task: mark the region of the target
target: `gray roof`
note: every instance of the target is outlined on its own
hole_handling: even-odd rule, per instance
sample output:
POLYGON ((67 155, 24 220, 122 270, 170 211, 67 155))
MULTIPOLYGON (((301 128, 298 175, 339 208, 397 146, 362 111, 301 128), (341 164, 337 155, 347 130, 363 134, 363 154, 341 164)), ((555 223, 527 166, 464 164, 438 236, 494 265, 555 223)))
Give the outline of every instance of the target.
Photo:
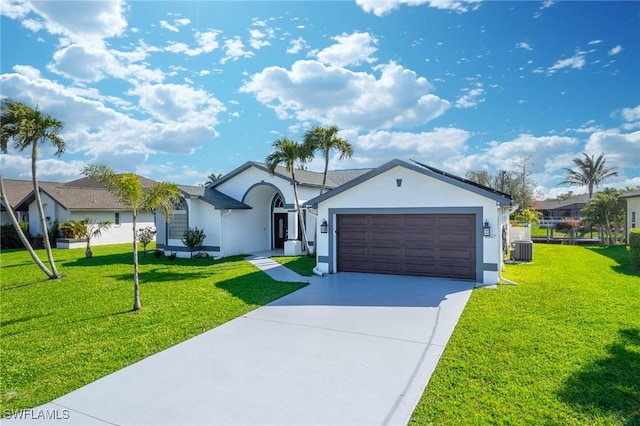
POLYGON ((217 209, 251 209, 251 207, 213 188, 205 186, 195 186, 179 185, 179 188, 187 195, 194 198, 200 199, 212 205, 217 209))
POLYGON ((494 200, 502 205, 514 205, 513 201, 510 196, 469 182, 465 179, 435 169, 417 162, 417 165, 413 165, 398 159, 394 159, 351 180, 337 188, 312 199, 307 202, 307 205, 317 209, 319 203, 356 186, 397 166, 403 167, 442 181, 478 194, 494 200))
MULTIPOLYGON (((326 188, 331 189, 335 188, 354 179, 371 170, 372 169, 346 169, 342 170, 336 170, 328 171, 327 175, 326 188)), ((303 170, 295 170, 296 182, 300 185, 320 188, 322 185, 323 173, 303 170)), ((251 167, 254 167, 268 172, 268 168, 265 163, 250 161, 235 169, 229 173, 223 176, 209 186, 213 188, 231 179, 251 167)), ((292 180, 291 173, 287 171, 285 167, 281 166, 277 166, 273 174, 291 182, 292 180)))
POLYGON ((533 207, 537 210, 551 210, 571 208, 584 207, 589 200, 589 196, 585 193, 570 197, 565 200, 552 199, 540 201, 535 202, 533 207))
POLYGON ((633 198, 640 197, 640 190, 636 190, 638 191, 633 191, 620 196, 620 198, 633 198))
MULTIPOLYGON (((5 188, 9 202, 14 208, 20 204, 33 190, 33 184, 31 180, 3 179, 5 188)), ((40 186, 49 185, 57 185, 55 182, 39 181, 40 186)), ((2 202, 2 211, 5 210, 4 202, 2 202)))

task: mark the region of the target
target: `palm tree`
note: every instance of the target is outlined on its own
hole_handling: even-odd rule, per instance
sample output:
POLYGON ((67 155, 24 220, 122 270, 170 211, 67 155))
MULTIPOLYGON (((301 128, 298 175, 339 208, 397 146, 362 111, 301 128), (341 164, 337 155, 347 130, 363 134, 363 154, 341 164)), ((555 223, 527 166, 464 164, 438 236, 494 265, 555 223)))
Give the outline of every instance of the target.
POLYGON ((576 169, 564 168, 567 173, 567 177, 561 184, 584 186, 588 187, 589 200, 593 197, 593 188, 598 186, 601 182, 607 178, 618 175, 617 167, 608 167, 605 165, 606 161, 604 151, 596 160, 594 155, 590 156, 583 152, 583 158, 575 158, 573 161, 577 168, 576 169))
POLYGON ((110 228, 113 224, 113 222, 109 220, 103 221, 97 221, 90 217, 86 217, 81 220, 76 220, 72 219, 60 225, 60 229, 69 231, 73 236, 73 238, 78 238, 85 239, 87 244, 85 252, 85 256, 89 258, 93 255, 91 248, 91 239, 100 237, 103 230, 110 228))
POLYGON ((137 233, 137 214, 142 211, 149 211, 160 209, 168 220, 171 216, 174 204, 180 200, 180 190, 177 185, 165 182, 157 182, 146 188, 142 187, 139 177, 133 173, 124 173, 118 174, 112 169, 105 165, 89 165, 82 170, 83 174, 103 184, 118 200, 132 209, 132 213, 134 280, 134 296, 133 311, 141 310, 141 304, 139 290, 139 273, 137 233))
POLYGON ((295 176, 296 162, 304 164, 312 157, 312 152, 307 149, 308 147, 284 137, 273 142, 274 150, 266 157, 266 165, 271 174, 275 174, 275 170, 278 165, 283 164, 287 171, 291 173, 295 202, 295 209, 298 215, 302 232, 303 242, 309 254, 310 249, 309 245, 299 200, 297 188, 297 182, 295 176))
POLYGON ((222 177, 222 173, 216 174, 217 173, 212 173, 207 176, 208 179, 207 184, 211 184, 216 182, 216 181, 222 177))
POLYGON ((4 203, 11 222, 24 246, 34 261, 43 272, 51 279, 57 278, 53 274, 41 260, 37 255, 35 251, 26 237, 18 221, 7 197, 3 179, 0 172, 0 197, 4 203))
POLYGON ((330 152, 336 150, 340 155, 340 159, 350 158, 353 154, 353 149, 349 142, 337 136, 339 129, 334 125, 329 127, 316 126, 305 133, 304 140, 304 144, 309 146, 313 152, 317 150, 322 152, 325 164, 324 165, 323 179, 320 194, 324 192, 326 186, 326 182, 329 163, 330 152))
POLYGON ((1 105, 1 149, 3 153, 7 152, 8 140, 13 139, 15 149, 22 151, 27 148, 31 147, 31 160, 32 178, 36 203, 39 214, 41 230, 47 255, 51 268, 51 278, 60 278, 61 276, 56 267, 48 235, 48 230, 38 184, 36 168, 39 142, 51 141, 57 149, 55 156, 61 155, 65 149, 65 142, 57 135, 63 128, 62 122, 48 115, 41 113, 37 107, 34 109, 23 103, 8 99, 3 99, 1 105))

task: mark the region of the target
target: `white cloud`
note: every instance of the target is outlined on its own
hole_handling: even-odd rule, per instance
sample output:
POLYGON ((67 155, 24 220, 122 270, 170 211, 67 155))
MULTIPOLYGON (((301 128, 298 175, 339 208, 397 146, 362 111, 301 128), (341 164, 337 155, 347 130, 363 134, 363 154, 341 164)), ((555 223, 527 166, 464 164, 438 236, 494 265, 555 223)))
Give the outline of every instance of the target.
MULTIPOLYGON (((39 180, 44 181, 68 181, 79 177, 82 169, 86 164, 85 162, 76 160, 68 161, 56 158, 44 158, 41 154, 37 164, 37 175, 39 180)), ((3 177, 10 177, 14 179, 31 180, 31 160, 29 156, 23 156, 17 154, 6 154, 0 155, 2 166, 3 177)), ((10 200, 14 202, 20 200, 10 200)))
POLYGON ((633 121, 640 120, 640 105, 637 106, 633 108, 625 108, 621 110, 621 114, 623 118, 627 121, 633 121))
POLYGON ((613 56, 619 54, 622 50, 622 46, 620 45, 616 45, 616 46, 609 50, 608 53, 609 56, 613 56))
POLYGON ((586 145, 585 150, 588 154, 597 156, 604 152, 607 157, 607 164, 611 166, 628 167, 633 167, 640 172, 640 131, 629 133, 622 133, 617 129, 612 129, 594 132, 589 138, 586 145))
POLYGON ((166 21, 162 20, 159 21, 160 27, 161 27, 173 32, 179 32, 179 29, 175 26, 170 24, 166 21))
POLYGON ((580 51, 573 56, 569 58, 559 60, 552 66, 547 69, 548 74, 552 74, 561 69, 567 68, 578 69, 582 69, 586 63, 585 58, 585 52, 580 51))
POLYGON ((597 39, 595 40, 590 41, 589 40, 588 45, 595 45, 599 44, 603 42, 603 40, 597 39))
POLYGON ((244 50, 244 44, 239 36, 236 36, 233 38, 225 40, 224 45, 225 51, 225 55, 220 62, 223 64, 230 60, 236 61, 240 58, 248 58, 254 56, 253 52, 244 50))
POLYGON ((12 69, 16 72, 23 75, 29 79, 32 80, 39 78, 40 78, 41 74, 40 70, 28 65, 15 65, 12 69))
MULTIPOLYGON (((175 153, 192 153, 205 143, 211 141, 218 136, 213 124, 217 122, 216 115, 225 109, 214 97, 196 90, 166 87, 141 86, 141 96, 145 97, 144 102, 152 116, 163 118, 159 121, 135 118, 109 107, 108 103, 127 105, 126 101, 101 96, 94 90, 69 88, 45 78, 31 80, 20 74, 1 74, 0 81, 4 95, 29 104, 37 104, 41 110, 61 120, 66 125, 61 135, 67 145, 66 153, 59 159, 72 167, 77 160, 82 163, 103 162, 119 170, 129 170, 132 164, 141 164, 149 154, 175 153), (171 113, 176 113, 176 117, 167 117, 171 113), (162 102, 167 103, 164 111, 162 102), (182 102, 186 105, 175 105, 182 102)), ((45 159, 53 154, 52 149, 43 145, 40 158, 45 159)), ((59 170, 65 167, 60 163, 56 163, 59 170)), ((13 177, 6 172, 5 177, 13 177)))
POLYGON ((265 39, 269 36, 269 35, 257 29, 249 29, 250 37, 250 41, 249 43, 253 49, 260 50, 262 47, 269 46, 271 43, 265 39))
POLYGON ((211 52, 219 47, 219 42, 217 41, 217 37, 221 32, 217 30, 210 30, 202 32, 196 32, 194 37, 196 41, 197 47, 193 48, 187 44, 182 42, 170 41, 164 50, 173 53, 183 53, 189 56, 197 56, 202 54, 211 52))
POLYGON ((431 131, 418 133, 404 132, 375 131, 358 137, 355 143, 359 149, 364 151, 367 156, 367 151, 380 150, 388 159, 394 156, 393 151, 402 155, 409 153, 421 154, 428 154, 431 162, 438 162, 458 153, 463 150, 465 143, 470 136, 470 133, 464 130, 455 128, 436 128, 431 131))
POLYGON ((286 53, 291 54, 295 54, 300 52, 303 48, 307 48, 308 47, 307 43, 305 39, 301 37, 298 37, 298 38, 290 41, 290 46, 291 47, 287 48, 286 53))
MULTIPOLYGON (((68 38, 70 42, 85 42, 104 39, 121 35, 127 26, 127 22, 124 15, 125 9, 123 0, 115 0, 113 1, 51 2, 29 2, 25 8, 34 12, 44 21, 43 25, 49 33, 62 36, 68 38)), ((9 13, 18 13, 14 11, 9 13)))
POLYGON ((356 0, 356 4, 362 8, 365 12, 373 14, 380 17, 388 14, 392 11, 398 8, 403 4, 411 6, 417 6, 426 4, 427 6, 438 9, 455 11, 459 13, 463 13, 468 11, 478 9, 481 0, 356 0))
POLYGON ((485 92, 482 83, 477 83, 471 88, 465 89, 465 94, 458 99, 454 105, 458 108, 468 108, 476 106, 477 104, 486 101, 482 97, 485 92))
POLYGON ((377 39, 368 33, 356 32, 350 35, 344 34, 333 38, 337 43, 326 48, 320 51, 317 55, 318 60, 325 64, 340 67, 351 65, 357 65, 363 62, 372 63, 378 60, 372 56, 376 51, 377 39))
POLYGON ((517 48, 529 51, 533 51, 533 49, 529 43, 527 42, 520 42, 516 44, 516 48, 517 48))
POLYGON ((158 69, 153 70, 144 65, 136 63, 121 63, 114 53, 127 62, 132 61, 137 62, 145 57, 147 53, 139 52, 131 54, 109 51, 101 41, 88 44, 71 44, 54 53, 53 60, 47 67, 50 71, 76 81, 83 82, 98 82, 107 76, 111 76, 122 79, 131 79, 139 81, 151 81, 158 82, 164 80, 164 74, 158 69))
POLYGON ((290 70, 280 67, 269 67, 256 74, 241 88, 241 92, 254 94, 257 100, 275 110, 279 118, 285 119, 294 117, 301 121, 307 120, 320 122, 324 124, 338 124, 340 128, 381 129, 396 127, 409 127, 421 125, 443 114, 449 107, 449 102, 431 94, 432 86, 424 77, 418 77, 415 72, 392 62, 374 68, 379 76, 363 72, 356 72, 343 68, 332 66, 327 66, 316 61, 304 60, 295 62, 290 70))
POLYGON ((154 118, 163 122, 206 123, 210 125, 217 124, 217 114, 225 110, 223 104, 204 90, 196 89, 186 85, 172 84, 149 84, 137 86, 126 93, 130 95, 139 96, 139 106, 154 118))

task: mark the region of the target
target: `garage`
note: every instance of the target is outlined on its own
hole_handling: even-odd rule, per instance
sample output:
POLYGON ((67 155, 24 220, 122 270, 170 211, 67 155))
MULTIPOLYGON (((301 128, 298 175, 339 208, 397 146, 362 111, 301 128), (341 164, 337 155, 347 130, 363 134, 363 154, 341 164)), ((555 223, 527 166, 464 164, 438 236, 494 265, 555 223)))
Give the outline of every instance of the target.
POLYGON ((454 278, 474 280, 476 276, 476 218, 474 214, 339 214, 337 218, 337 271, 454 278))

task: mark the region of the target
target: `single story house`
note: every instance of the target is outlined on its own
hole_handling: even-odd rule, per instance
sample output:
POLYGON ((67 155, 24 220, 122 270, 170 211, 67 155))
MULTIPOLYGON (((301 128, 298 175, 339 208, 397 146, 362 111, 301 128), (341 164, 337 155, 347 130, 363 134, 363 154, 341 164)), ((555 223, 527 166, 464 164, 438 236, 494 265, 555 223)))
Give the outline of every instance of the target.
MULTIPOLYGON (((48 229, 56 221, 60 224, 72 219, 79 220, 89 217, 97 221, 111 220, 114 224, 112 227, 102 232, 100 237, 92 239, 92 245, 101 245, 132 242, 132 210, 113 197, 111 193, 105 189, 103 185, 89 178, 82 178, 67 183, 45 182, 39 182, 42 201, 48 229)), ((32 182, 26 181, 5 179, 5 189, 18 219, 29 223, 29 233, 33 236, 42 235, 42 231, 35 199, 32 182)), ((151 212, 138 212, 138 229, 148 226, 155 226, 155 215, 151 212)), ((10 222, 5 210, 2 214, 2 224, 10 222)), ((143 185, 152 183, 152 180, 140 177, 143 185)), ((60 247, 68 248, 68 243, 59 243, 60 247)), ((77 246, 84 246, 82 242, 77 246)))
POLYGON ((563 219, 572 218, 579 221, 582 217, 582 210, 589 201, 589 197, 587 193, 577 195, 561 200, 556 199, 537 201, 534 203, 533 208, 543 214, 543 220, 551 222, 559 222, 563 219))
MULTIPOLYGON (((469 279, 479 283, 494 284, 499 280, 508 233, 509 213, 516 208, 510 196, 417 162, 412 164, 399 160, 393 160, 373 169, 342 170, 329 172, 327 193, 318 194, 323 174, 296 170, 300 201, 310 244, 316 248, 316 273, 361 272, 469 279)), ((226 256, 282 248, 286 254, 297 254, 303 250, 295 205, 291 175, 284 168, 278 167, 273 176, 263 163, 247 162, 207 187, 183 187, 184 197, 175 210, 171 221, 167 223, 161 215, 157 216, 157 246, 168 252, 187 254, 179 238, 185 229, 197 227, 205 231, 206 237, 202 250, 217 256, 226 256)))
POLYGON ((626 228, 627 232, 626 239, 627 243, 629 240, 629 233, 632 228, 640 228, 640 190, 625 194, 620 197, 626 201, 626 228))

